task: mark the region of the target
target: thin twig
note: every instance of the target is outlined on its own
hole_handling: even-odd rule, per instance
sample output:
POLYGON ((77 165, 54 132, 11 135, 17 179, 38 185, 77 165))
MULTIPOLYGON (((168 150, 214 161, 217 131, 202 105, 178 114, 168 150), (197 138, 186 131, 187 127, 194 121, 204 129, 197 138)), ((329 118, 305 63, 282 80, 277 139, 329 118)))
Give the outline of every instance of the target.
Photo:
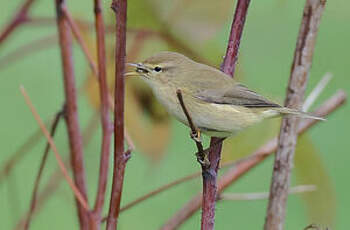
MULTIPOLYGON (((268 199, 269 195, 269 192, 261 192, 259 193, 225 193, 221 194, 218 196, 218 200, 223 200, 238 201, 257 200, 268 199)), ((289 189, 288 194, 294 194, 317 191, 315 190, 318 188, 314 185, 298 185, 300 186, 296 186, 289 189)))
POLYGON ((57 34, 53 34, 46 36, 37 40, 35 40, 21 46, 15 47, 17 48, 13 51, 4 56, 0 59, 0 70, 4 70, 7 67, 12 66, 9 64, 12 64, 22 58, 33 55, 33 53, 52 47, 57 44, 57 34))
POLYGON ((85 42, 78 26, 75 22, 73 18, 70 13, 66 7, 63 7, 62 10, 67 21, 73 33, 73 34, 81 48, 85 56, 88 61, 90 67, 95 76, 98 76, 98 72, 97 67, 90 52, 89 51, 88 47, 85 42))
POLYGON ((308 96, 303 104, 302 111, 308 111, 312 105, 322 92, 328 84, 332 78, 334 76, 330 73, 326 73, 323 77, 314 88, 308 96))
POLYGON ((3 30, 0 34, 0 45, 4 44, 3 43, 14 30, 20 25, 25 22, 27 18, 27 14, 29 9, 34 1, 35 0, 25 0, 22 5, 14 16, 11 20, 3 30))
MULTIPOLYGON (((269 200, 264 228, 266 230, 282 230, 284 225, 285 213, 292 166, 293 165, 294 153, 297 140, 297 131, 299 119, 296 117, 285 117, 282 121, 276 155, 273 170, 269 200)), ((297 109, 301 108, 311 65, 316 39, 318 29, 321 17, 325 4, 326 0, 307 0, 305 5, 303 17, 296 46, 286 97, 285 106, 290 108, 297 109)))
POLYGON ((56 146, 49 132, 45 126, 45 125, 37 112, 30 99, 23 86, 20 87, 21 92, 23 95, 25 100, 31 111, 41 130, 45 136, 50 146, 50 147, 54 153, 58 164, 62 173, 70 186, 77 200, 84 210, 87 211, 89 210, 89 206, 86 200, 73 181, 70 177, 68 172, 64 164, 56 146))
MULTIPOLYGON (((24 228, 25 230, 29 229, 31 218, 36 207, 37 195, 39 187, 40 181, 41 180, 45 165, 47 161, 47 157, 50 149, 50 144, 48 143, 47 142, 42 158, 37 175, 35 181, 31 199, 30 204, 30 206, 27 217, 25 221, 24 228)), ((53 137, 55 136, 57 126, 58 126, 60 120, 64 114, 64 107, 62 111, 61 109, 56 115, 55 118, 51 127, 50 136, 53 137)))
MULTIPOLYGON (((77 186, 85 201, 87 201, 87 195, 85 174, 86 176, 84 165, 82 141, 79 124, 77 108, 77 97, 74 72, 72 48, 72 40, 69 25, 64 15, 63 10, 66 6, 65 0, 56 0, 56 10, 57 24, 61 54, 63 73, 63 78, 65 94, 66 110, 66 121, 68 132, 70 151, 71 163, 74 179, 77 186)), ((81 205, 81 203, 76 200, 78 212, 80 227, 84 230, 89 228, 89 213, 81 205)))
MULTIPOLYGON (((249 156, 248 160, 244 160, 237 164, 222 175, 218 182, 218 195, 223 191, 230 185, 237 180, 242 176, 264 160, 268 156, 272 154, 277 148, 277 137, 272 139, 249 156)), ((201 207, 202 201, 202 193, 199 193, 188 202, 174 215, 163 225, 162 230, 171 230, 176 229, 189 218, 201 207)), ((346 95, 344 91, 340 90, 334 95, 329 99, 322 104, 313 114, 319 116, 324 117, 331 113, 342 105, 346 100, 346 95)), ((299 125, 298 134, 301 134, 318 122, 320 120, 314 120, 308 119, 303 121, 299 125)))
POLYGON ((222 64, 222 71, 233 77, 234 77, 235 70, 237 62, 240 43, 247 13, 250 2, 250 0, 238 0, 231 29, 230 36, 228 42, 226 53, 224 60, 222 64))
POLYGON ((201 174, 201 172, 197 172, 195 173, 194 173, 176 180, 160 187, 142 196, 127 204, 120 209, 120 212, 126 211, 137 204, 141 203, 143 201, 147 200, 147 199, 156 195, 177 185, 187 181, 191 180, 200 176, 201 174))
POLYGON ((105 37, 104 33, 105 29, 102 12, 101 4, 101 0, 94 0, 94 7, 96 28, 97 46, 98 68, 99 89, 100 95, 101 105, 100 109, 101 111, 102 137, 100 164, 98 186, 94 209, 94 214, 96 215, 98 223, 96 224, 100 225, 101 213, 104 203, 107 183, 109 164, 110 149, 110 145, 111 137, 113 129, 109 114, 109 105, 108 100, 109 94, 106 76, 106 60, 105 41, 105 37))
MULTIPOLYGON (((188 181, 196 178, 202 175, 201 171, 199 171, 180 178, 159 187, 155 189, 144 195, 143 195, 136 199, 128 203, 122 207, 121 206, 120 212, 126 211, 127 210, 133 207, 154 196, 178 185, 188 181)), ((243 161, 248 159, 244 158, 237 161, 230 161, 225 163, 221 165, 220 166, 221 169, 224 168, 239 164, 243 161)), ((104 217, 101 221, 105 221, 108 217, 104 217)))
POLYGON ((127 9, 127 0, 113 0, 111 7, 115 14, 116 20, 116 32, 115 65, 115 92, 114 121, 114 154, 113 177, 111 196, 106 228, 108 230, 114 230, 117 228, 117 224, 120 211, 120 205, 122 193, 124 178, 125 167, 130 155, 130 150, 125 152, 124 149, 124 99, 125 95, 124 88, 125 90, 124 74, 126 50, 126 31, 127 9))
MULTIPOLYGON (((173 187, 180 184, 196 178, 202 175, 201 171, 199 171, 180 178, 173 181, 167 184, 163 185, 156 189, 134 200, 122 207, 120 211, 122 212, 127 210, 144 201, 156 195, 173 187)), ((232 161, 226 162, 220 165, 221 169, 234 166, 240 164, 244 161, 250 159, 248 158, 243 158, 243 159, 232 161)))
MULTIPOLYGON (((41 192, 38 195, 35 209, 33 211, 32 216, 34 216, 34 214, 38 213, 47 200, 51 197, 52 197, 54 191, 59 187, 60 183, 64 177, 63 177, 60 169, 58 166, 58 168, 54 170, 50 177, 47 181, 41 192)), ((89 120, 88 125, 84 128, 83 133, 83 139, 87 141, 83 143, 85 147, 91 141, 88 141, 91 137, 91 133, 96 129, 92 129, 92 124, 97 123, 96 120, 96 116, 94 113, 89 120)), ((24 225, 24 223, 28 215, 28 212, 23 215, 17 223, 15 229, 16 230, 22 230, 24 225)), ((68 159, 64 159, 64 165, 67 165, 67 170, 71 170, 68 163, 68 159)), ((39 127, 40 134, 42 135, 42 131, 39 127)))

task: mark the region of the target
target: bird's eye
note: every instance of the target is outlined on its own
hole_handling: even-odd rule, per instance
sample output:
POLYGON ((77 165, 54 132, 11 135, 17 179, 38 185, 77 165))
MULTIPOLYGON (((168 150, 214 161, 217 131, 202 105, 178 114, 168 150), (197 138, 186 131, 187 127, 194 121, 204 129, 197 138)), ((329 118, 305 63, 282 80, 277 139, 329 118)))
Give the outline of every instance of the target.
POLYGON ((157 72, 159 72, 163 69, 161 67, 157 66, 153 69, 157 72))

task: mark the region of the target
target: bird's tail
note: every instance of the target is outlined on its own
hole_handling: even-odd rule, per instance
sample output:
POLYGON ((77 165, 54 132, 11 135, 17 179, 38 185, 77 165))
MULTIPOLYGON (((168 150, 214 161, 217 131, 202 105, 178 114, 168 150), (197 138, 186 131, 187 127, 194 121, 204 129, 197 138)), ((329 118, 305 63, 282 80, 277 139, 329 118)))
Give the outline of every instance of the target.
POLYGON ((285 115, 293 115, 297 116, 301 118, 307 118, 309 119, 324 120, 322 121, 326 120, 325 118, 314 115, 310 113, 304 112, 297 110, 285 107, 281 107, 281 108, 276 109, 280 114, 285 115))

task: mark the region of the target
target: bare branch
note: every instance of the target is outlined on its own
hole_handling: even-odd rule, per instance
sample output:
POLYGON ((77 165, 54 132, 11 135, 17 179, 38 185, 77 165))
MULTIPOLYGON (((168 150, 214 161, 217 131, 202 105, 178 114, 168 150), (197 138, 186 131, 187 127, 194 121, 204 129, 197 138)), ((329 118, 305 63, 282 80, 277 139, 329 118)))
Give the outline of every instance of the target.
MULTIPOLYGON (((66 106, 66 121, 68 132, 70 151, 71 163, 74 179, 77 186, 85 201, 87 201, 86 183, 85 174, 86 176, 84 165, 82 141, 79 124, 77 106, 77 95, 76 91, 72 50, 72 39, 69 24, 64 16, 63 9, 66 7, 65 0, 56 0, 56 10, 57 24, 62 63, 66 106)), ((80 225, 82 230, 88 229, 89 225, 89 215, 86 209, 81 206, 81 203, 76 200, 80 225)))
MULTIPOLYGON (((196 172, 183 177, 182 177, 164 185, 160 186, 160 187, 153 190, 146 194, 141 196, 133 201, 132 201, 121 208, 120 211, 121 212, 125 211, 148 199, 173 187, 180 184, 196 178, 202 175, 202 173, 200 172, 196 172)), ((247 159, 245 158, 237 161, 230 161, 225 163, 221 165, 220 164, 221 168, 224 168, 239 164, 243 161, 247 159)), ((105 221, 108 217, 104 217, 101 221, 105 221)))
POLYGON ((84 210, 86 211, 90 210, 87 202, 83 195, 70 177, 66 168, 63 162, 55 144, 49 132, 46 128, 42 120, 38 114, 31 101, 24 88, 24 87, 21 86, 20 90, 24 97, 26 102, 30 109, 35 119, 40 127, 50 146, 50 147, 54 153, 58 164, 62 173, 70 186, 77 200, 84 210))
MULTIPOLYGON (((268 156, 272 154, 277 148, 277 138, 273 138, 264 145, 257 150, 245 160, 243 160, 238 164, 237 164, 222 175, 218 182, 218 192, 219 194, 223 191, 230 185, 237 180, 242 176, 264 160, 268 156)), ((170 219, 167 222, 161 229, 164 230, 171 230, 176 229, 197 211, 201 207, 202 201, 202 195, 203 194, 199 193, 188 202, 170 219)), ((346 100, 346 95, 344 91, 339 91, 329 99, 325 102, 313 114, 319 116, 324 117, 331 113, 342 105, 346 100)), ((302 134, 308 129, 320 120, 313 120, 309 119, 301 122, 298 129, 298 134, 302 134)))
MULTIPOLYGON (((296 117, 285 117, 282 121, 279 138, 277 151, 274 164, 272 180, 270 190, 270 194, 265 225, 264 230, 282 230, 284 223, 287 197, 290 180, 290 176, 293 163, 295 147, 297 140, 297 130, 299 119, 296 117)), ((321 17, 325 4, 326 0, 307 0, 305 5, 303 17, 296 46, 286 97, 285 106, 291 108, 300 109, 303 103, 303 99, 311 66, 313 53, 316 41, 316 37, 321 17)))
POLYGON ((126 163, 130 156, 130 150, 125 152, 124 149, 124 98, 125 96, 124 91, 125 85, 124 78, 126 47, 126 30, 127 0, 113 0, 111 7, 114 11, 116 16, 116 32, 115 65, 115 92, 114 121, 114 154, 113 177, 112 189, 106 229, 109 230, 114 230, 117 228, 117 224, 120 211, 120 206, 124 177, 126 163))
POLYGON ((307 97, 304 103, 303 104, 302 111, 308 111, 309 109, 322 92, 324 89, 328 84, 332 78, 334 76, 330 73, 326 73, 307 97))
MULTIPOLYGON (((210 176, 203 180, 203 196, 205 197, 202 201, 202 207, 201 230, 206 229, 205 230, 214 228, 215 209, 216 198, 217 196, 217 174, 219 166, 221 155, 222 143, 223 139, 221 138, 212 137, 210 143, 210 149, 209 156, 210 168, 206 171, 208 171, 210 176)), ((231 28, 231 30, 227 48, 226 53, 221 69, 225 73, 234 77, 234 71, 236 66, 236 62, 238 55, 238 51, 241 38, 247 13, 248 7, 251 0, 238 0, 231 28)))
MULTIPOLYGON (((50 145, 51 144, 47 143, 44 152, 35 181, 31 199, 30 204, 30 206, 27 217, 25 221, 24 228, 25 230, 29 229, 31 218, 33 214, 36 207, 37 195, 39 187, 40 182, 47 159, 48 153, 49 153, 50 145)), ((51 128, 50 135, 52 138, 55 135, 57 126, 58 126, 60 120, 64 114, 64 110, 60 110, 56 115, 51 128)))
POLYGON ((104 203, 107 183, 109 164, 110 149, 110 145, 111 137, 113 129, 109 114, 109 94, 106 76, 106 62, 105 39, 105 34, 104 36, 105 29, 102 12, 101 4, 101 0, 95 0, 94 4, 97 44, 98 70, 99 88, 101 104, 101 111, 102 137, 101 154, 100 161, 100 165, 98 185, 97 193, 95 202, 94 213, 96 215, 98 223, 96 224, 100 225, 101 213, 104 203))
POLYGON ((25 22, 27 18, 27 14, 29 9, 34 1, 35 0, 25 0, 22 5, 19 9, 18 11, 7 25, 0 34, 0 45, 3 44, 3 43, 14 30, 20 25, 25 22))
MULTIPOLYGON (((251 200, 257 200, 268 199, 269 197, 269 192, 263 192, 259 193, 227 193, 221 194, 218 196, 218 200, 227 200, 236 201, 240 200, 244 201, 251 200)), ((298 185, 300 186, 296 186, 289 189, 288 194, 294 194, 317 191, 315 190, 318 188, 314 185, 298 185)))
POLYGON ((240 43, 242 34, 248 9, 250 2, 250 0, 238 0, 237 3, 236 10, 234 16, 233 22, 231 26, 231 30, 230 35, 228 42, 226 53, 224 60, 222 64, 222 71, 233 77, 234 77, 235 70, 237 62, 240 43))

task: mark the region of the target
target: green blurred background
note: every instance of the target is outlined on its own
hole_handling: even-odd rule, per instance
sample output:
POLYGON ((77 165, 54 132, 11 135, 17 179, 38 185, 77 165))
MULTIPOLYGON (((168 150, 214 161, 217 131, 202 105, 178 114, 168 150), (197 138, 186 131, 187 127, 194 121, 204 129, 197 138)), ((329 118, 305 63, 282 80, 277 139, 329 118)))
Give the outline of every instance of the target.
MULTIPOLYGON (((219 67, 226 49, 226 45, 236 1, 226 0, 216 1, 204 0, 149 0, 145 1, 129 0, 128 5, 128 26, 127 43, 129 60, 140 60, 158 51, 165 50, 177 51, 219 67)), ((1 144, 0 168, 38 128, 18 89, 21 84, 25 87, 43 119, 51 119, 63 102, 62 74, 59 49, 56 43, 44 48, 36 46, 28 53, 22 51, 15 61, 9 61, 8 55, 19 47, 56 32, 55 23, 49 23, 23 25, 0 46, 0 102, 2 106, 0 126, 1 144)), ((349 224, 348 212, 350 204, 348 174, 350 161, 348 134, 349 122, 345 115, 350 113, 350 107, 345 105, 330 116, 327 121, 317 125, 299 139, 293 174, 292 185, 313 184, 318 186, 317 192, 289 196, 286 223, 286 229, 302 229, 311 222, 337 229, 347 229, 349 224)), ((136 143, 136 148, 127 166, 122 205, 155 188, 180 177, 199 170, 194 154, 195 146, 188 137, 188 129, 167 116, 151 95, 149 90, 138 78, 127 81, 127 127, 136 143)), ((283 102, 303 7, 305 0, 266 0, 251 2, 241 45, 237 78, 252 88, 276 101, 283 102)), ((311 90, 326 72, 330 72, 335 76, 312 108, 314 108, 341 88, 350 92, 349 67, 350 16, 349 12, 350 2, 343 0, 327 1, 320 28, 307 93, 311 90)), ((0 181, 0 229, 12 229, 28 208, 32 188, 45 143, 42 137, 38 144, 18 160, 8 177, 0 181)), ((201 179, 198 178, 173 188, 122 213, 120 217, 120 229, 157 229, 194 195, 201 190, 201 179)), ((32 221, 31 229, 78 229, 74 199, 65 181, 57 180, 58 188, 49 193, 48 199, 32 221)), ((267 200, 253 201, 219 201, 216 210, 216 229, 261 229, 264 222, 267 200)), ((99 121, 91 122, 96 113, 98 95, 86 61, 79 47, 74 44, 74 59, 77 84, 82 89, 79 93, 79 115, 82 129, 99 121)), ((223 162, 236 159, 248 154, 269 138, 278 134, 279 120, 273 119, 262 123, 243 132, 225 143, 223 162)), ((230 192, 257 192, 268 191, 272 172, 273 156, 265 161, 226 190, 230 192)), ((99 126, 84 132, 87 136, 91 133, 91 138, 85 146, 85 159, 87 175, 89 201, 92 206, 96 190, 101 134, 99 126)), ((74 17, 93 22, 93 1, 68 1, 68 7, 74 17)), ((32 17, 54 18, 54 1, 37 0, 30 11, 32 17)), ((0 28, 4 27, 22 1, 14 0, 0 2, 0 28)), ((68 153, 65 125, 61 123, 55 139, 61 154, 66 157, 68 153)), ((108 49, 110 62, 108 66, 112 83, 114 38, 113 33, 108 33, 108 49)), ((58 167, 51 153, 41 188, 50 180, 50 175, 58 167)), ((199 211, 180 228, 183 229, 198 229, 200 221, 199 211)), ((109 6, 110 1, 103 1, 106 24, 114 25, 114 18, 109 6)), ((84 37, 88 42, 90 50, 94 52, 94 30, 84 29, 84 37)), ((110 184, 106 194, 110 195, 110 184)))

